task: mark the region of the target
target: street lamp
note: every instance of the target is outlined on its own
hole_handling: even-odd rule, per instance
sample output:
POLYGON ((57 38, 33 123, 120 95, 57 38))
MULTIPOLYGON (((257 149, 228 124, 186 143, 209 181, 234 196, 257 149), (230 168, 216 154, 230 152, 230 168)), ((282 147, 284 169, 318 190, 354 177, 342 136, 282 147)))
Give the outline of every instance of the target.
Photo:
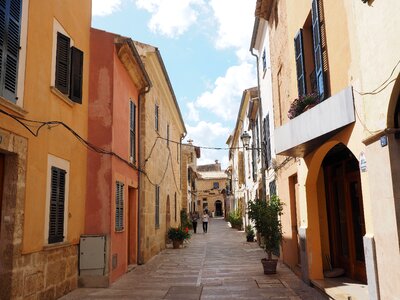
POLYGON ((251 137, 247 131, 244 131, 241 136, 241 139, 243 144, 246 149, 248 149, 250 142, 251 137))

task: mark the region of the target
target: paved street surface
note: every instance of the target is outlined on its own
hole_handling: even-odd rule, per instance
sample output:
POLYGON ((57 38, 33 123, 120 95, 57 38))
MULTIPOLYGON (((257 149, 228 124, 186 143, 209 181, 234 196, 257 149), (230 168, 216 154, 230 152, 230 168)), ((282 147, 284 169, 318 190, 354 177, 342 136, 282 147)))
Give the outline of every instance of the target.
POLYGON ((264 251, 255 243, 245 243, 245 234, 230 228, 223 219, 211 219, 209 225, 208 234, 198 233, 193 235, 189 242, 180 249, 167 249, 155 257, 145 265, 139 266, 122 277, 108 289, 77 289, 61 299, 67 300, 72 299, 209 299, 292 299, 327 299, 316 290, 306 285, 293 274, 287 267, 279 262, 277 275, 264 275, 260 259, 265 256, 264 251))

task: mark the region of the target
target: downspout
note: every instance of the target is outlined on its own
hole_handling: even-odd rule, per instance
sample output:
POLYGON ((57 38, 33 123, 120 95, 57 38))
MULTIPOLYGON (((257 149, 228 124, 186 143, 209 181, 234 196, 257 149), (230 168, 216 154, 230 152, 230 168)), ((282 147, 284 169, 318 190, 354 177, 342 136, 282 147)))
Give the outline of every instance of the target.
POLYGON ((250 48, 250 52, 252 56, 256 57, 257 79, 257 90, 259 98, 259 106, 258 110, 260 125, 260 129, 261 146, 262 144, 261 151, 261 162, 262 188, 261 199, 262 201, 266 201, 266 178, 265 173, 266 169, 265 164, 265 153, 264 134, 263 128, 262 109, 262 105, 260 89, 259 66, 259 59, 258 55, 253 52, 256 37, 260 21, 261 20, 257 17, 256 17, 254 26, 252 39, 250 48))
POLYGON ((137 198, 138 202, 137 219, 137 230, 138 234, 137 239, 137 264, 139 265, 143 264, 143 262, 140 253, 141 248, 140 247, 141 227, 140 229, 141 224, 140 219, 140 213, 141 203, 140 199, 141 187, 140 183, 141 181, 141 173, 142 171, 140 167, 141 155, 141 150, 140 152, 141 147, 140 140, 141 142, 140 135, 141 114, 140 105, 141 100, 144 96, 144 95, 150 91, 151 85, 149 85, 145 87, 147 88, 141 90, 138 96, 138 108, 139 106, 138 115, 138 169, 139 167, 138 176, 138 194, 137 198))

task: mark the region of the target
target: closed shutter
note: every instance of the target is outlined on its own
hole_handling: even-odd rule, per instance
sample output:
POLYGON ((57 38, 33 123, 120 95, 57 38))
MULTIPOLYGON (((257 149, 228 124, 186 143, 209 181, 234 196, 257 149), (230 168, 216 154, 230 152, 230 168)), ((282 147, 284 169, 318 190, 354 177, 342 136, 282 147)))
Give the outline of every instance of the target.
POLYGON ((5 98, 15 103, 17 99, 18 59, 19 61, 20 39, 21 11, 22 4, 22 0, 2 0, 0 3, 0 71, 1 95, 5 98))
POLYGON ((51 187, 50 204, 49 227, 49 233, 48 242, 49 244, 53 243, 62 242, 64 238, 64 219, 65 197, 65 177, 66 171, 62 169, 55 167, 51 167, 51 187))
POLYGON ((116 184, 116 196, 115 223, 115 231, 122 231, 124 228, 124 198, 123 194, 124 184, 122 183, 117 181, 116 184))
POLYGON ((70 99, 75 102, 81 104, 82 102, 82 92, 83 70, 83 52, 75 47, 71 47, 71 66, 70 89, 70 99))
POLYGON ((305 70, 304 57, 303 35, 303 31, 301 28, 294 39, 295 49, 296 67, 297 73, 298 95, 300 97, 306 94, 305 70))
POLYGON ((322 53, 321 31, 320 20, 320 9, 321 9, 320 5, 319 0, 312 0, 312 24, 313 40, 314 52, 315 70, 315 74, 317 87, 317 91, 321 100, 325 99, 325 90, 324 71, 324 67, 322 53))
POLYGON ((244 172, 244 153, 240 151, 238 153, 238 161, 239 175, 239 184, 244 184, 245 177, 244 172))
POLYGON ((159 203, 159 192, 160 188, 159 186, 155 186, 155 227, 158 228, 160 227, 160 220, 159 203))
POLYGON ((136 161, 136 106, 131 100, 130 103, 130 155, 132 158, 132 163, 136 161))
POLYGON ((264 119, 264 138, 265 156, 265 164, 267 168, 270 166, 271 158, 271 151, 270 132, 269 119, 269 115, 267 115, 264 119))
POLYGON ((61 92, 67 95, 69 94, 70 69, 70 38, 58 32, 57 35, 57 44, 56 59, 55 82, 55 87, 61 92))

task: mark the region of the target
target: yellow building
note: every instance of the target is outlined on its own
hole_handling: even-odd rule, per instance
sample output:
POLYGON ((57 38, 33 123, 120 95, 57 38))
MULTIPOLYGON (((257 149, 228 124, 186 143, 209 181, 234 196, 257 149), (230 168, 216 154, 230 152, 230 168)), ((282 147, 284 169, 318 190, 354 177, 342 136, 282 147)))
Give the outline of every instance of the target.
POLYGON ((192 212, 197 211, 197 206, 196 208, 197 200, 197 194, 196 181, 197 175, 196 171, 197 167, 197 159, 200 158, 200 148, 193 145, 193 141, 189 139, 188 144, 182 144, 181 167, 181 176, 182 180, 181 184, 182 192, 182 209, 188 213, 192 212))
MULTIPOLYGON (((368 284, 368 293, 361 293, 365 299, 396 299, 400 293, 400 273, 394 271, 400 269, 400 213, 399 190, 397 185, 399 171, 398 148, 400 79, 399 74, 400 43, 398 38, 400 23, 397 13, 400 9, 400 2, 396 0, 384 1, 340 1, 318 0, 278 1, 258 0, 256 16, 268 22, 271 51, 272 84, 275 122, 275 149, 278 156, 278 195, 286 202, 283 221, 285 235, 281 257, 286 264, 299 272, 305 281, 310 281, 330 293, 329 285, 332 268, 357 282, 368 284), (311 103, 306 110, 301 105, 307 95, 309 102, 303 102, 304 106, 311 103), (316 95, 308 97, 311 92, 316 95)), ((338 287, 347 285, 341 276, 336 283, 338 287)))
POLYGON ((197 172, 198 176, 196 180, 197 194, 197 204, 196 209, 201 215, 202 211, 208 209, 209 214, 216 217, 225 215, 225 207, 224 194, 226 190, 226 185, 228 177, 226 173, 221 170, 221 165, 217 160, 215 164, 201 165, 197 166, 197 172))
POLYGON ((42 298, 55 299, 77 287, 79 237, 83 230, 86 189, 86 164, 87 150, 77 137, 87 139, 88 83, 89 61, 89 41, 91 17, 91 1, 76 2, 47 0, 33 1, 6 0, 0 3, 0 13, 1 40, 0 131, 0 299, 42 298))
POLYGON ((138 156, 140 168, 145 172, 140 174, 139 197, 139 263, 144 263, 166 247, 167 229, 171 226, 176 226, 180 225, 181 198, 181 145, 181 141, 186 134, 186 130, 175 95, 159 50, 151 45, 135 42, 136 47, 141 57, 151 81, 152 85, 143 98, 139 99, 139 151, 138 156))

